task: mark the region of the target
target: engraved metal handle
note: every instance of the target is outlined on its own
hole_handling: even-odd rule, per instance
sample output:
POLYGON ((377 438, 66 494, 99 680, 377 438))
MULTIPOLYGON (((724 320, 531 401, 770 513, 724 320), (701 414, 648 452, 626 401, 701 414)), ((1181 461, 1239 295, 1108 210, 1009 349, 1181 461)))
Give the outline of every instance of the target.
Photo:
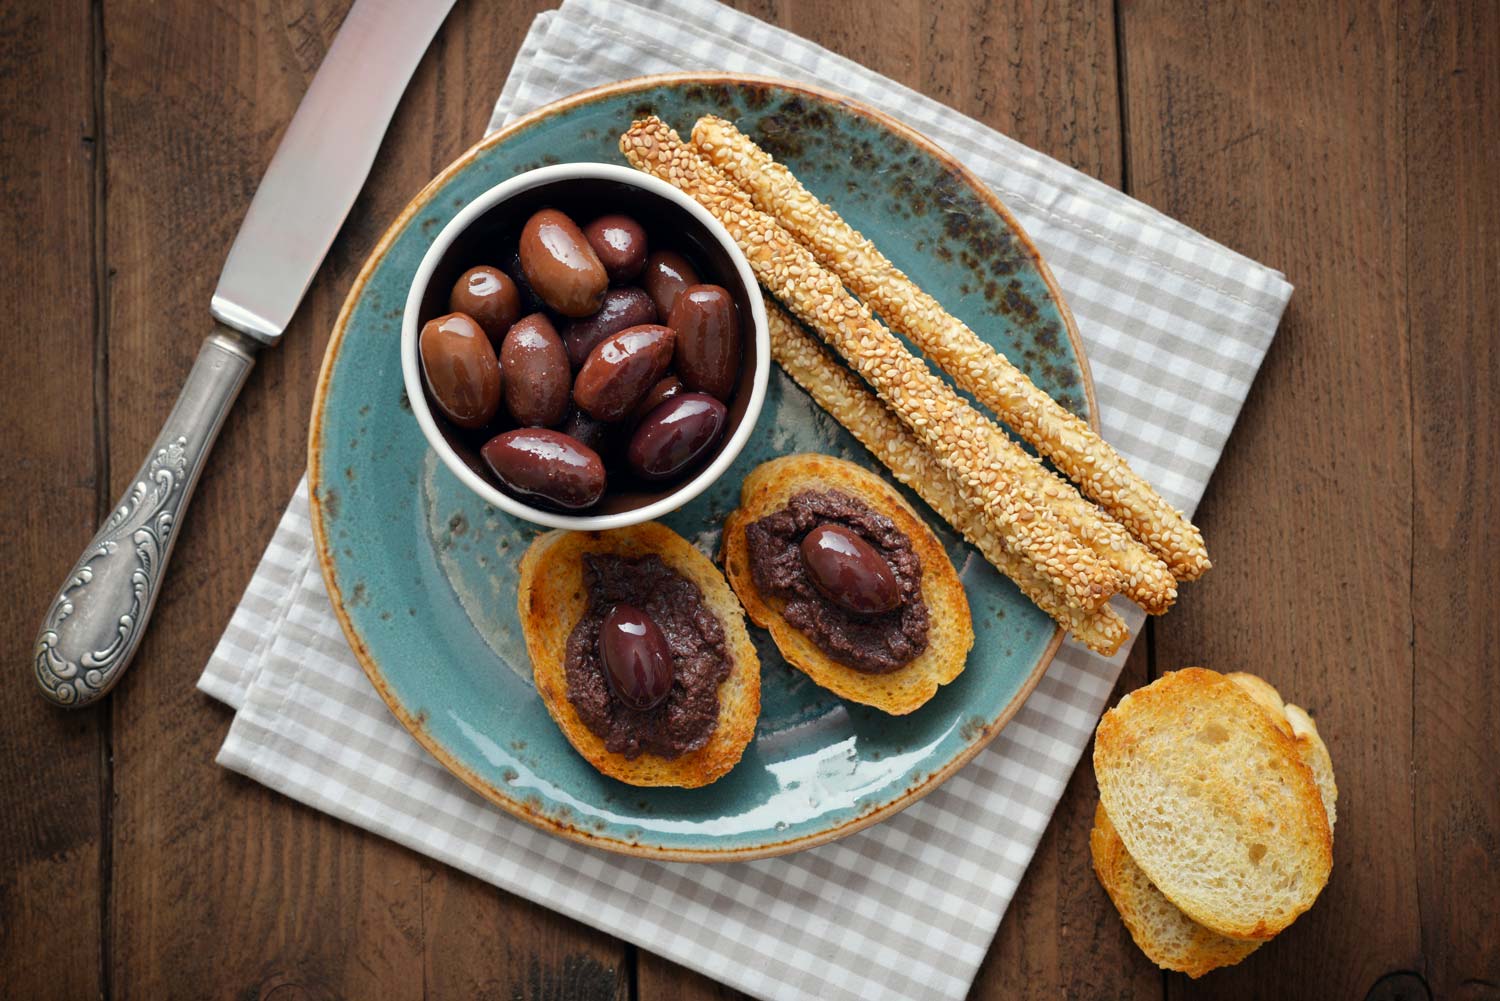
POLYGON ((148 457, 109 518, 94 537, 53 600, 35 645, 35 675, 44 695, 58 706, 79 707, 94 703, 113 687, 134 655, 155 602, 183 513, 224 419, 255 363, 254 345, 248 339, 222 326, 207 337, 185 384, 148 457))

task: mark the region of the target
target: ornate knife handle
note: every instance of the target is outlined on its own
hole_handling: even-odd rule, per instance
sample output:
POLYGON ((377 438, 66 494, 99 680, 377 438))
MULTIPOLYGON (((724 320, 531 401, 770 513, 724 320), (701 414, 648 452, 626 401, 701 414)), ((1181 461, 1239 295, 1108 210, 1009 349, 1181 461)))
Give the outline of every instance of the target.
POLYGON ((59 706, 80 707, 93 703, 111 689, 133 657, 151 613, 176 538, 178 524, 225 417, 255 363, 253 342, 222 326, 206 338, 186 382, 147 459, 108 520, 97 533, 53 600, 35 645, 35 675, 45 697, 59 706))

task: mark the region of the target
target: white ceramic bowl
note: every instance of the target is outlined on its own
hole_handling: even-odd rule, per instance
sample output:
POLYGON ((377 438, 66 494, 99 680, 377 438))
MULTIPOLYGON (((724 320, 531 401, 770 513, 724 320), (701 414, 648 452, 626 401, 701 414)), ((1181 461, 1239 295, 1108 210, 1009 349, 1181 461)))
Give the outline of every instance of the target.
MULTIPOLYGON (((403 315, 401 358, 405 391, 427 442, 456 477, 488 503, 512 515, 543 526, 576 530, 614 529, 653 520, 675 510, 703 492, 732 464, 748 439, 761 412, 770 372, 771 354, 766 317, 759 289, 746 259, 722 225, 695 200, 663 181, 624 166, 595 163, 569 163, 535 169, 515 176, 476 197, 437 234, 416 272, 403 315), (425 320, 447 312, 447 293, 461 272, 480 263, 506 267, 499 248, 483 231, 518 230, 525 217, 544 205, 552 205, 572 215, 569 191, 603 208, 614 204, 610 191, 632 203, 617 210, 642 215, 641 208, 652 206, 687 223, 676 231, 682 238, 651 249, 677 249, 718 258, 719 267, 699 277, 724 284, 741 308, 743 357, 753 368, 748 384, 743 376, 730 406, 728 432, 711 461, 690 478, 658 492, 615 493, 612 482, 599 506, 589 512, 573 514, 534 506, 502 491, 490 478, 473 448, 465 458, 459 433, 434 416, 428 403, 418 352, 418 336, 425 320), (474 258, 476 241, 488 251, 474 258), (454 246, 471 243, 466 253, 454 246)), ((593 216, 574 219, 582 226, 593 216)))

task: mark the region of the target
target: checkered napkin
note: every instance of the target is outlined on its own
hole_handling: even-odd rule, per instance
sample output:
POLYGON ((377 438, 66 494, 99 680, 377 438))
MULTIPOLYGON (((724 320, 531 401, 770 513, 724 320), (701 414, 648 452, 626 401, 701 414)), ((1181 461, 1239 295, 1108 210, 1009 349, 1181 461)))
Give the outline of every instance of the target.
MULTIPOLYGON (((963 998, 1118 675, 1124 654, 1106 660, 1066 642, 1031 698, 992 744, 938 790, 892 819, 832 844, 781 858, 723 865, 666 864, 614 856, 550 837, 490 806, 430 758, 385 709, 345 644, 313 558, 305 482, 291 503, 199 685, 238 710, 218 760, 276 790, 760 997, 838 999, 963 998)), ((1142 204, 902 86, 784 31, 704 0, 569 0, 534 21, 494 112, 491 127, 582 88, 644 73, 712 69, 772 75, 811 82, 852 95, 903 120, 954 153, 999 194, 1039 245, 1077 318, 1095 380, 1104 433, 1172 502, 1191 512, 1201 495, 1292 290, 1281 276, 1196 234, 1142 204)), ((1142 624, 1139 609, 1119 603, 1133 630, 1142 624)))

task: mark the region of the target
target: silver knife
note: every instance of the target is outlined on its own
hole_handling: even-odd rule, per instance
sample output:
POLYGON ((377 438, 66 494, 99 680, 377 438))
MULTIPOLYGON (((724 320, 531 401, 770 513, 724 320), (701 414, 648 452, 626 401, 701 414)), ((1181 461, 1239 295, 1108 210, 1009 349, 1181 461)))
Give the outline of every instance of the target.
POLYGON ((98 700, 116 684, 136 650, 157 597, 182 516, 221 425, 253 367, 258 347, 277 344, 363 185, 396 106, 422 56, 455 0, 356 0, 289 125, 253 199, 221 273, 209 310, 217 323, 204 342, 186 382, 143 466, 54 598, 35 644, 35 675, 45 697, 60 706, 80 707, 98 700))

